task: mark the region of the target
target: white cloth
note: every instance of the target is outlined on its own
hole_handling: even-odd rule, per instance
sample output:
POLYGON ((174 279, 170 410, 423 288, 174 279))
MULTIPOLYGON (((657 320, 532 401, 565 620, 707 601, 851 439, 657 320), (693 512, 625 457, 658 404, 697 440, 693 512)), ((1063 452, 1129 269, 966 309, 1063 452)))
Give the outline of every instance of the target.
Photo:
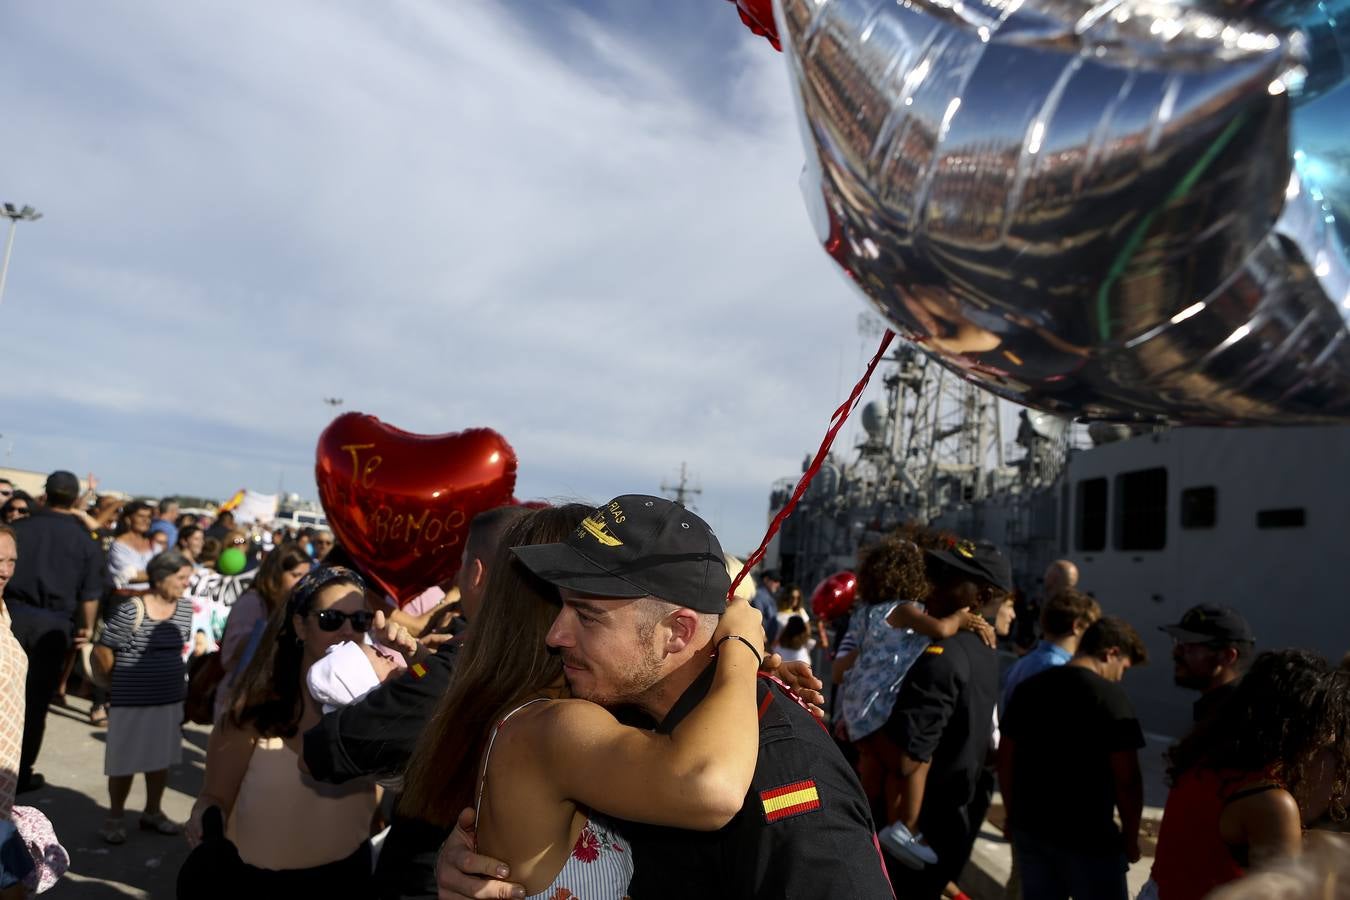
POLYGON ((121 589, 144 589, 149 587, 148 583, 143 581, 132 581, 131 576, 136 573, 146 571, 149 561, 157 554, 152 545, 149 550, 142 552, 134 549, 124 542, 114 541, 108 549, 108 570, 115 587, 121 589))
POLYGON ((311 666, 307 676, 307 682, 311 695, 322 704, 325 714, 355 702, 379 686, 380 681, 367 655, 358 643, 345 641, 328 648, 324 657, 311 666))

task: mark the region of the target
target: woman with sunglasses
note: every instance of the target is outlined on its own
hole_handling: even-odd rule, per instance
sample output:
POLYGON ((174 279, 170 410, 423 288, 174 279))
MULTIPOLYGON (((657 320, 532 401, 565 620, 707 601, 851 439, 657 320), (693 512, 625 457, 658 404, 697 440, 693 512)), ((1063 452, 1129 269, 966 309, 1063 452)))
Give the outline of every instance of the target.
POLYGON ((312 568, 311 559, 297 544, 283 544, 265 558, 249 590, 245 591, 231 607, 221 640, 220 659, 225 675, 216 693, 215 717, 218 721, 225 709, 234 680, 248 663, 261 640, 261 632, 271 618, 285 603, 293 588, 312 568))
POLYGON ((31 515, 34 502, 28 494, 21 490, 15 490, 9 498, 0 507, 0 524, 12 525, 16 521, 31 515))
POLYGON ((378 622, 366 606, 364 581, 353 570, 337 567, 317 569, 297 582, 286 604, 272 616, 260 647, 238 681, 225 716, 218 721, 209 741, 203 790, 194 805, 187 831, 190 845, 201 842, 203 813, 214 805, 227 817, 227 836, 236 844, 243 864, 239 872, 221 873, 242 897, 255 890, 259 896, 311 896, 328 891, 331 896, 360 897, 371 895, 371 856, 369 826, 378 801, 374 781, 360 780, 341 786, 319 784, 300 772, 299 757, 303 733, 318 723, 322 714, 305 681, 310 668, 340 641, 357 641, 378 622))

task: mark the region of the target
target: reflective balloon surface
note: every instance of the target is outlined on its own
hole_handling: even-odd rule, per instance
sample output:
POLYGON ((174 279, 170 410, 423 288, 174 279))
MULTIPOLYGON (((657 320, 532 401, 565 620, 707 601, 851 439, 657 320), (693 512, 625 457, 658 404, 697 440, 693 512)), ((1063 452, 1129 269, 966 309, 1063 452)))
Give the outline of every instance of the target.
POLYGON ((1347 337, 1350 140, 1350 1, 1249 3, 1242 11, 1156 0, 777 0, 777 27, 792 78, 808 160, 802 183, 813 221, 828 252, 894 325, 947 366, 1004 397, 1058 414, 1104 419, 1200 423, 1345 421, 1350 418, 1350 341, 1347 337))
POLYGON ((317 448, 316 475, 321 502, 338 541, 356 565, 403 605, 431 586, 450 580, 458 571, 470 520, 481 511, 512 503, 518 459, 502 435, 487 428, 440 435, 421 435, 402 431, 366 414, 347 413, 334 420, 320 436, 317 448))
POLYGON ((816 617, 825 621, 831 620, 847 613, 852 607, 856 598, 856 576, 853 572, 844 571, 829 576, 821 581, 812 592, 811 607, 816 617))

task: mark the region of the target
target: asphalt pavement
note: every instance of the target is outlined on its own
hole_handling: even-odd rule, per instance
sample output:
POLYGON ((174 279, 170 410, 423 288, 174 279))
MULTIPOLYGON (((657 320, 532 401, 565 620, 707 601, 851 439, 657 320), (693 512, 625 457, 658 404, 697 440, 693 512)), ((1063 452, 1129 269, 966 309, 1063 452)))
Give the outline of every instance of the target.
MULTIPOLYGON (((51 705, 43 747, 35 768, 48 780, 43 788, 17 796, 17 804, 36 807, 50 819, 60 841, 70 854, 72 867, 63 879, 42 897, 54 900, 107 900, 135 898, 174 899, 176 874, 188 851, 185 838, 142 831, 136 827, 145 796, 143 779, 138 775, 127 804, 127 842, 117 847, 104 843, 97 833, 108 815, 107 781, 103 773, 106 730, 88 724, 89 701, 71 696, 68 707, 51 705)), ((202 783, 208 728, 189 724, 183 731, 183 761, 172 769, 162 805, 167 817, 178 822, 185 821, 202 783)))

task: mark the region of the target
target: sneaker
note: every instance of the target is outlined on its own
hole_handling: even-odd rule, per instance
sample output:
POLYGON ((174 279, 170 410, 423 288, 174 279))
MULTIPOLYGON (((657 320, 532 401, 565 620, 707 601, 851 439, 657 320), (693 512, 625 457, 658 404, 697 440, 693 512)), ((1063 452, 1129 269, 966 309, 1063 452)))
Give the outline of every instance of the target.
POLYGON ((108 818, 98 833, 104 842, 113 845, 120 845, 126 842, 126 832, 124 823, 121 818, 108 818))
POLYGON ((880 830, 878 834, 881 845, 900 862, 910 868, 918 870, 927 865, 935 864, 938 860, 936 853, 923 840, 922 834, 918 833, 911 834, 904 824, 898 821, 880 830))

